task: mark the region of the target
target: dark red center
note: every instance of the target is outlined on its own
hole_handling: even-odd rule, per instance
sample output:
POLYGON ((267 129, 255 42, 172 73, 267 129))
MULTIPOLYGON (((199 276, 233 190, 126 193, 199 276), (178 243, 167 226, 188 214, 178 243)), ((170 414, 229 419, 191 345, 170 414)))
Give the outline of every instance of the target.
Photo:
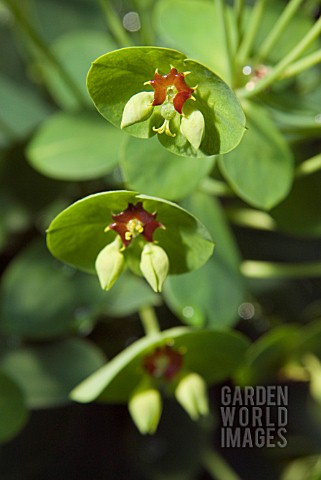
POLYGON ((144 358, 143 366, 147 373, 152 376, 156 378, 163 378, 166 380, 170 380, 179 372, 182 367, 183 361, 183 355, 177 351, 172 349, 169 345, 158 347, 149 355, 144 358))
POLYGON ((107 227, 107 229, 116 231, 120 236, 125 247, 129 245, 133 238, 141 234, 142 234, 146 241, 153 242, 153 233, 158 228, 165 228, 160 222, 156 221, 156 217, 157 213, 150 213, 144 209, 142 203, 140 202, 135 205, 129 202, 127 209, 120 213, 112 215, 114 222, 107 227))

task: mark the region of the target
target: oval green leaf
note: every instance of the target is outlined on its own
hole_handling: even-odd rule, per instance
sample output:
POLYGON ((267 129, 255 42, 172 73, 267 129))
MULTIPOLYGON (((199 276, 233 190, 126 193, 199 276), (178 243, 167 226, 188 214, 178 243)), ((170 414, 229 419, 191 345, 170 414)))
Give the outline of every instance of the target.
POLYGON ((105 32, 101 32, 93 30, 84 29, 66 33, 61 36, 52 43, 51 48, 57 60, 70 78, 69 84, 66 82, 58 68, 49 61, 45 61, 41 60, 38 65, 43 75, 45 83, 49 91, 57 103, 62 109, 70 111, 79 110, 81 106, 86 105, 90 107, 91 103, 86 90, 86 75, 92 60, 107 51, 113 50, 116 46, 112 39, 107 36, 105 32))
POLYGON ((297 354, 297 343, 300 338, 301 333, 298 327, 294 325, 281 325, 270 331, 261 337, 249 347, 244 363, 240 362, 240 368, 236 376, 236 381, 241 385, 255 385, 268 383, 273 381, 277 376, 280 369, 285 366, 288 361, 297 354))
POLYGON ((160 0, 155 4, 154 19, 155 29, 166 45, 181 49, 186 52, 189 56, 198 60, 214 70, 225 79, 227 79, 228 65, 228 59, 224 37, 224 27, 222 23, 215 20, 219 18, 218 9, 218 2, 209 2, 205 0, 188 1, 184 0, 160 0), (208 46, 215 45, 215 52, 208 46))
POLYGON ((58 113, 50 117, 39 129, 29 145, 27 151, 28 158, 32 166, 41 173, 53 178, 72 181, 87 180, 100 177, 112 171, 117 163, 119 147, 123 133, 102 121, 99 117, 90 113, 74 115, 62 113, 58 113))
POLYGON ((204 326, 205 324, 211 328, 222 328, 232 325, 238 321, 238 308, 245 296, 245 288, 239 270, 240 256, 219 203, 205 194, 196 193, 183 203, 185 207, 199 218, 209 229, 212 236, 215 240, 216 248, 215 253, 201 269, 179 277, 170 277, 165 285, 164 294, 167 304, 184 323, 196 326, 204 326))
POLYGON ((319 206, 321 205, 321 192, 320 188, 321 176, 321 172, 317 172, 312 175, 309 175, 297 178, 289 195, 283 202, 271 211, 272 216, 276 222, 279 229, 285 232, 296 235, 307 237, 321 237, 321 210, 319 206))
POLYGON ((240 198, 253 206, 263 209, 270 209, 284 199, 289 192, 292 184, 294 169, 293 155, 288 145, 271 119, 263 109, 249 102, 245 108, 248 120, 248 130, 237 150, 220 157, 219 164, 222 173, 230 185, 240 198))
POLYGON ((66 404, 69 400, 69 392, 80 382, 103 365, 105 359, 101 351, 87 340, 72 338, 53 343, 40 345, 26 346, 8 352, 1 360, 0 364, 3 371, 12 377, 24 392, 27 404, 31 408, 46 408, 66 404))
MULTIPOLYGON (((104 232, 105 228, 113 222, 112 214, 124 211, 130 203, 142 202, 144 209, 151 213, 157 212, 157 220, 165 226, 166 230, 157 228, 154 233, 154 238, 165 251, 169 257, 170 267, 169 273, 175 274, 182 273, 198 268, 206 262, 212 253, 214 245, 207 230, 196 218, 180 207, 168 201, 127 191, 118 191, 94 194, 75 203, 62 212, 54 219, 49 227, 47 237, 48 247, 52 254, 63 261, 88 272, 95 273, 94 265, 98 254, 116 236, 114 231, 104 232)), ((141 252, 141 247, 135 241, 123 252, 128 261, 138 262, 141 252)))
MULTIPOLYGON (((176 136, 172 137, 165 134, 158 134, 158 138, 164 146, 177 155, 202 157, 228 152, 237 146, 243 136, 245 125, 245 117, 239 102, 232 91, 221 78, 204 66, 187 58, 181 53, 174 50, 156 47, 132 47, 118 50, 106 54, 98 58, 93 64, 88 74, 87 81, 88 90, 99 112, 115 126, 120 127, 123 113, 125 106, 132 96, 143 91, 152 91, 152 87, 143 84, 153 79, 157 68, 160 74, 168 74, 172 65, 180 72, 190 71, 186 81, 191 88, 197 86, 193 94, 196 101, 189 101, 193 109, 201 111, 205 120, 205 133, 199 149, 195 150, 182 134, 179 128, 180 119, 178 113, 172 122, 171 127, 175 129, 176 136)), ((146 120, 126 128, 127 133, 140 138, 149 138, 156 134, 152 127, 160 127, 163 122, 160 112, 160 107, 155 107, 152 115, 146 120)))

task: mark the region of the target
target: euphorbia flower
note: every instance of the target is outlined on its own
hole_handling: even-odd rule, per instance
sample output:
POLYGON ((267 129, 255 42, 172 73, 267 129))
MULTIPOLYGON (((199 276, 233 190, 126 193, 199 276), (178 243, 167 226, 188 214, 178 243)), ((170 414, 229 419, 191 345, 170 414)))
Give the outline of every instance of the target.
POLYGON ((187 100, 196 100, 192 95, 198 86, 191 87, 187 84, 185 78, 190 72, 179 72, 175 67, 171 66, 169 73, 160 75, 157 68, 153 79, 144 83, 144 85, 149 85, 153 88, 154 92, 141 92, 137 93, 131 97, 125 106, 121 122, 121 129, 146 120, 153 114, 153 107, 160 107, 159 112, 164 120, 163 124, 159 127, 153 126, 153 130, 159 134, 165 133, 167 136, 176 137, 177 132, 172 133, 171 129, 170 122, 176 118, 180 127, 180 132, 197 151, 202 141, 205 129, 205 124, 203 114, 198 110, 190 108, 184 114, 183 109, 187 100))
POLYGON ((165 387, 165 391, 170 384, 169 391, 174 387, 174 392, 176 399, 190 416, 192 420, 196 420, 201 416, 209 414, 207 391, 204 379, 198 374, 184 370, 184 355, 181 351, 177 350, 166 344, 164 344, 155 348, 153 352, 147 355, 143 359, 143 368, 148 376, 142 377, 141 383, 134 391, 129 401, 129 411, 133 420, 141 433, 154 433, 157 428, 161 412, 161 403, 160 395, 157 395, 158 388, 165 387))
POLYGON ((182 367, 183 363, 183 355, 178 351, 173 349, 168 345, 164 345, 156 348, 151 354, 147 355, 144 359, 143 366, 146 372, 153 377, 158 378, 162 378, 166 380, 170 380, 178 374, 182 367))
POLYGON ((187 85, 185 81, 185 76, 191 72, 184 72, 178 73, 176 68, 172 67, 169 73, 164 75, 160 75, 157 69, 153 79, 144 84, 150 84, 154 90, 154 100, 152 104, 154 106, 163 104, 166 100, 173 103, 175 110, 180 114, 182 114, 182 109, 186 101, 191 98, 196 87, 192 88, 187 85))
POLYGON ((142 235, 144 241, 141 246, 140 263, 140 270, 143 275, 155 292, 160 292, 169 270, 169 262, 167 254, 163 248, 154 244, 153 236, 154 232, 157 228, 166 229, 163 225, 156 220, 157 212, 151 213, 145 210, 141 201, 136 204, 129 203, 127 208, 123 211, 117 214, 112 214, 113 222, 105 228, 106 232, 112 230, 116 232, 119 236, 114 241, 103 248, 99 253, 96 259, 95 266, 100 282, 102 288, 106 290, 110 289, 125 268, 125 258, 123 252, 137 236, 142 235))
POLYGON ((207 387, 212 384, 221 382, 230 378, 232 374, 238 370, 240 363, 244 361, 250 342, 240 334, 233 332, 213 330, 201 330, 183 327, 175 328, 146 336, 134 342, 76 387, 71 394, 72 399, 81 402, 90 402, 97 400, 113 403, 117 402, 129 404, 129 411, 137 427, 143 434, 155 432, 162 412, 162 398, 166 396, 177 400, 193 421, 198 419, 209 414, 209 407, 207 387))
POLYGON ((112 215, 114 222, 106 227, 105 231, 113 230, 119 234, 122 240, 124 247, 128 247, 132 240, 141 234, 147 242, 153 242, 153 233, 158 228, 165 228, 160 222, 156 221, 157 213, 150 213, 144 209, 142 203, 140 202, 135 205, 129 202, 127 209, 120 213, 112 215))

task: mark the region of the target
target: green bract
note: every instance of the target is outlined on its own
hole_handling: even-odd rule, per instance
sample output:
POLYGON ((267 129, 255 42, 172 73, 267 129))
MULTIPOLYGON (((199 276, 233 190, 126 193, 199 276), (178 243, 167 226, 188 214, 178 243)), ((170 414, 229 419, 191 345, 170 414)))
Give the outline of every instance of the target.
POLYGON ((204 66, 192 60, 187 59, 185 55, 175 50, 156 47, 130 47, 108 53, 95 60, 88 74, 87 81, 88 90, 99 112, 109 121, 117 127, 128 125, 125 130, 132 135, 141 138, 149 138, 156 134, 155 129, 157 129, 160 142, 173 153, 184 156, 202 157, 229 152, 240 143, 245 127, 245 116, 235 95, 221 78, 204 66), (170 113, 168 107, 173 105, 167 100, 152 107, 152 113, 146 104, 144 96, 142 105, 138 105, 140 97, 135 96, 142 92, 154 92, 149 82, 153 80, 156 69, 160 75, 168 75, 172 67, 186 76, 186 85, 195 91, 183 104, 182 115, 175 110, 170 113), (187 125, 180 130, 181 119, 186 115, 190 115, 195 111, 201 112, 192 120, 198 124, 198 133, 191 136, 191 132, 187 125), (133 104, 140 112, 133 116, 132 108, 133 104), (138 122, 131 125, 133 118, 138 122))
MULTIPOLYGON (((169 262, 169 274, 177 274, 187 272, 198 268, 205 263, 212 253, 214 245, 208 231, 196 218, 180 207, 168 201, 127 191, 118 191, 94 194, 75 203, 59 214, 52 222, 48 230, 47 240, 49 249, 53 255, 63 261, 88 272, 95 273, 95 264, 98 254, 109 244, 113 241, 118 234, 114 231, 106 228, 115 222, 115 215, 125 211, 129 205, 141 205, 150 214, 157 213, 156 221, 165 228, 158 228, 154 231, 152 240, 166 252, 169 262)), ((136 273, 141 275, 140 266, 140 260, 146 240, 142 234, 132 240, 129 245, 120 248, 129 267, 136 273)), ((151 240, 146 242, 151 244, 151 240)))
MULTIPOLYGON (((115 403, 119 402, 126 403, 147 374, 143 367, 144 358, 160 347, 168 345, 174 350, 182 353, 183 360, 182 367, 182 372, 193 372, 201 376, 207 384, 218 383, 231 376, 238 368, 243 359, 249 343, 246 337, 236 332, 225 332, 204 330, 195 331, 186 327, 177 327, 152 336, 145 337, 132 344, 76 387, 71 394, 72 399, 86 403, 97 399, 102 402, 115 403)), ((171 395, 175 395, 173 390, 182 378, 179 371, 177 375, 168 381, 154 377, 148 377, 155 386, 162 384, 167 385, 166 391, 171 395)))

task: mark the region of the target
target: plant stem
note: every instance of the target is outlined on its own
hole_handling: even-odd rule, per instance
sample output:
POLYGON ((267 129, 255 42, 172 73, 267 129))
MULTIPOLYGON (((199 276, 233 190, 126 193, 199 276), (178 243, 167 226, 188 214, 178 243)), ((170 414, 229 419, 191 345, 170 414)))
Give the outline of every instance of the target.
POLYGON ((147 336, 149 336, 157 334, 160 332, 160 328, 158 320, 155 311, 153 307, 144 307, 139 310, 139 316, 146 335, 147 336))
POLYGON ((298 74, 314 66, 319 63, 321 63, 321 49, 320 49, 315 52, 314 52, 295 62, 288 66, 288 67, 284 72, 282 76, 282 80, 284 78, 289 78, 298 74))
POLYGON ((223 457, 216 451, 208 449, 203 455, 202 459, 202 463, 205 468, 211 475, 215 480, 242 480, 232 469, 227 463, 223 457))
POLYGON ((238 92, 239 97, 243 99, 252 97, 256 95, 264 90, 268 87, 276 80, 280 78, 288 66, 298 58, 313 42, 317 38, 321 32, 321 16, 309 31, 297 45, 277 64, 271 69, 270 73, 263 78, 259 81, 257 83, 253 90, 240 89, 238 92))
POLYGON ((247 260, 242 263, 240 268, 243 275, 249 278, 259 278, 263 279, 268 278, 298 278, 317 277, 321 277, 321 262, 289 263, 278 263, 261 261, 247 260))
POLYGON ((277 228, 274 220, 268 213, 248 208, 235 208, 226 208, 225 211, 228 219, 233 223, 239 226, 243 227, 256 229, 269 231, 273 231, 277 228))
POLYGON ((64 82, 81 106, 86 107, 86 100, 82 92, 71 76, 48 46, 44 40, 29 21, 27 19, 23 12, 13 0, 4 0, 4 1, 22 30, 23 30, 35 47, 39 50, 46 60, 50 62, 56 69, 59 73, 64 82))
POLYGON ((238 64, 241 65, 245 62, 251 53, 256 35, 260 26, 261 20, 263 15, 267 0, 257 0, 254 6, 247 26, 246 31, 239 48, 237 55, 238 64))
POLYGON ((235 69, 234 59, 234 55, 232 49, 232 44, 231 31, 227 16, 227 8, 225 4, 224 0, 217 0, 218 12, 219 18, 217 22, 223 24, 224 36, 224 41, 227 55, 227 59, 229 72, 228 71, 229 77, 229 84, 233 81, 235 69))
POLYGON ((119 17, 112 6, 110 0, 99 0, 100 5, 105 15, 106 21, 111 32, 120 46, 125 47, 133 46, 134 44, 132 40, 127 33, 123 26, 119 17))
POLYGON ((319 154, 307 160, 306 160, 296 167, 295 176, 299 178, 304 176, 309 175, 318 171, 321 170, 321 154, 319 154))
POLYGON ((234 17, 236 22, 237 40, 237 46, 239 46, 241 41, 243 37, 242 22, 243 24, 244 7, 245 3, 244 0, 235 0, 234 3, 234 17))
POLYGON ((258 53, 257 60, 261 62, 266 59, 271 50, 274 46, 284 31, 290 21, 298 9, 303 0, 290 0, 284 9, 282 13, 263 42, 258 53))
POLYGON ((135 7, 139 14, 141 22, 141 28, 140 33, 142 41, 144 45, 155 45, 155 35, 152 22, 151 23, 151 19, 152 11, 151 13, 152 4, 150 1, 142 0, 135 0, 135 7))

